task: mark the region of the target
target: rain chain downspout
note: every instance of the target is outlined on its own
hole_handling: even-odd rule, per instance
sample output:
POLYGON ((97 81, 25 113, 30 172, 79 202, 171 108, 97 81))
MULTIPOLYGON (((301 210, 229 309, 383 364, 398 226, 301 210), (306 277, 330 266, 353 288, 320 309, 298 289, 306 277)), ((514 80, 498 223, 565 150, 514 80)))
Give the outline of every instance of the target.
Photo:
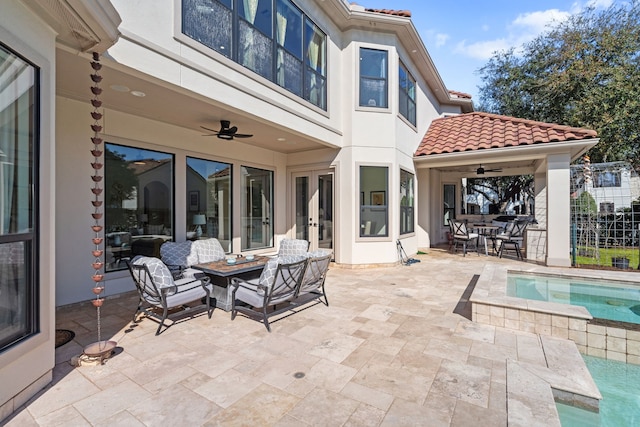
POLYGON ((103 152, 102 148, 103 140, 100 136, 102 129, 101 121, 104 115, 99 111, 103 102, 98 98, 102 91, 100 84, 102 77, 99 72, 102 66, 99 53, 93 52, 91 65, 93 72, 90 76, 93 83, 90 89, 93 95, 91 103, 94 109, 90 114, 94 121, 91 127, 93 134, 91 138, 93 145, 91 152, 94 158, 91 164, 94 171, 91 177, 92 185, 91 191, 94 196, 91 202, 94 210, 91 215, 94 221, 91 229, 95 233, 91 241, 95 245, 91 252, 94 259, 91 265, 94 270, 92 277, 93 283, 93 292, 96 298, 91 301, 97 311, 97 342, 90 344, 84 348, 84 355, 99 358, 101 362, 113 351, 117 343, 113 341, 103 341, 101 335, 101 310, 104 300, 104 275, 102 271, 104 266, 102 245, 105 239, 100 235, 103 230, 102 222, 103 214, 102 210, 103 204, 102 196, 103 190, 101 186, 103 179, 102 171, 103 167, 103 152))

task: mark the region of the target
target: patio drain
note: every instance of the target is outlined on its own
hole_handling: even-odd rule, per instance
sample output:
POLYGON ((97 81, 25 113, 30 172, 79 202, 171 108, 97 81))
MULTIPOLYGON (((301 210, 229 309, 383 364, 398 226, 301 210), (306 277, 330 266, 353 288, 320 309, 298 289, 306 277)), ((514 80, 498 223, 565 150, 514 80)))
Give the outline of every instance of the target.
POLYGON ((305 377, 305 373, 301 372, 295 372, 293 376, 298 379, 300 379, 304 377, 305 377))

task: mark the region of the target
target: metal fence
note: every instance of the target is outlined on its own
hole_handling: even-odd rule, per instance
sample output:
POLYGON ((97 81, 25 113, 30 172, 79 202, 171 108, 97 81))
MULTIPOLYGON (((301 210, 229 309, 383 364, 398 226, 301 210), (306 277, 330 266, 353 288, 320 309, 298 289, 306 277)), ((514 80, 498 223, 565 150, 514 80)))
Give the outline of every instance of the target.
POLYGON ((610 268, 639 268, 640 252, 640 175, 628 162, 618 162, 591 164, 586 157, 581 165, 571 166, 571 236, 572 260, 574 265, 583 267, 610 268))

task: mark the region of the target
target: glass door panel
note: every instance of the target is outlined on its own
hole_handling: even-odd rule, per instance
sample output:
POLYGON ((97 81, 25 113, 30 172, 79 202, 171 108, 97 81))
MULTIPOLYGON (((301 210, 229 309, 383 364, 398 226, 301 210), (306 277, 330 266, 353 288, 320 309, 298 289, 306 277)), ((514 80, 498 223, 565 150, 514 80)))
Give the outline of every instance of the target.
POLYGON ((300 176, 295 178, 295 235, 297 239, 309 240, 309 181, 309 176, 300 176))
POLYGON ((243 199, 242 236, 242 250, 261 248, 272 246, 272 239, 273 235, 271 222, 272 212, 272 192, 273 172, 249 167, 243 167, 244 195, 243 199))
POLYGON ((333 249, 333 174, 325 172, 306 172, 293 175, 294 195, 293 215, 294 221, 294 233, 297 238, 310 241, 310 251, 320 248, 333 249))

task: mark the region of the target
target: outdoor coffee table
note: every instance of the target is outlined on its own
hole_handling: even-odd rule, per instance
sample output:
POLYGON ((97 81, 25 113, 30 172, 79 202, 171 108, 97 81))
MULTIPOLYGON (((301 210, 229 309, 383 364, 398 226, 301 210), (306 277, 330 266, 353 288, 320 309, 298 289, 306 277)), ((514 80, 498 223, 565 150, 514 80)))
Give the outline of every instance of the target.
POLYGON ((211 278, 212 288, 212 296, 215 300, 217 307, 225 311, 230 311, 232 306, 231 295, 232 291, 231 280, 234 277, 239 277, 246 280, 258 278, 265 265, 270 258, 265 256, 255 256, 253 260, 248 260, 244 257, 238 258, 234 264, 230 264, 225 260, 193 265, 192 267, 201 271, 211 278))

